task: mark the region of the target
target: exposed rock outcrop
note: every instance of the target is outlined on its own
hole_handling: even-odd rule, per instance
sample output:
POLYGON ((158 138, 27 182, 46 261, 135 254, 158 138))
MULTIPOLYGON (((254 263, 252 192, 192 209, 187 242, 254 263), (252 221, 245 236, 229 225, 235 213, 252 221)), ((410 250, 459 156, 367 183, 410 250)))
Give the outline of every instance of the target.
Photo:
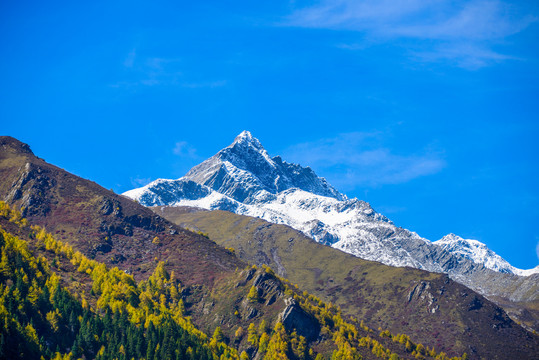
POLYGON ((281 321, 286 329, 290 331, 296 330, 299 335, 303 336, 310 341, 316 340, 320 332, 320 325, 318 321, 300 307, 294 299, 290 298, 285 301, 287 305, 284 311, 280 315, 281 321))

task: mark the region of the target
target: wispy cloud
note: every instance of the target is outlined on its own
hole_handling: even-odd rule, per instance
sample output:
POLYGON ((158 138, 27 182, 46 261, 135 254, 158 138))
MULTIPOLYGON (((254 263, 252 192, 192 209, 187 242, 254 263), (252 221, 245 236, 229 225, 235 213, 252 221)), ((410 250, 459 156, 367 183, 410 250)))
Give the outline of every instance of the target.
POLYGON ((192 83, 183 83, 182 85, 183 87, 192 88, 213 88, 225 86, 228 82, 224 80, 220 80, 221 81, 196 82, 192 83))
POLYGON ((110 87, 135 89, 139 87, 174 86, 188 88, 215 88, 224 86, 228 83, 224 80, 217 80, 197 79, 194 81, 186 76, 182 68, 183 63, 181 58, 148 57, 140 56, 135 48, 130 51, 126 56, 122 64, 124 69, 124 80, 118 81, 110 85, 110 87))
POLYGON ((172 152, 176 155, 183 158, 198 158, 197 153, 195 148, 185 141, 178 141, 180 142, 176 142, 172 152))
POLYGON ((134 178, 130 178, 130 183, 131 181, 132 186, 137 187, 145 186, 151 182, 151 178, 145 178, 138 176, 134 178))
POLYGON ((455 43, 451 44, 446 44, 438 46, 436 49, 412 52, 408 53, 413 57, 423 61, 433 62, 448 61, 453 63, 460 67, 472 70, 474 70, 496 63, 511 59, 515 60, 519 58, 508 55, 501 54, 491 50, 487 47, 472 43, 455 43))
POLYGON ((446 163, 439 153, 428 151, 412 154, 397 154, 387 147, 379 146, 382 133, 345 133, 333 138, 322 139, 312 142, 304 143, 293 146, 284 151, 285 158, 304 165, 308 165, 325 174, 336 186, 345 190, 350 190, 360 186, 365 187, 376 187, 387 184, 395 184, 404 183, 420 177, 429 175, 439 172, 445 167, 446 163))
POLYGON ((127 55, 123 62, 123 66, 125 70, 124 75, 124 80, 118 81, 110 85, 110 87, 119 88, 129 88, 133 89, 141 86, 146 87, 150 87, 164 85, 180 85, 183 79, 183 73, 180 68, 180 59, 174 59, 155 57, 142 57, 137 55, 136 49, 132 49, 127 55))
MULTIPOLYGON (((536 16, 524 13, 513 5, 497 0, 450 1, 446 0, 323 0, 319 4, 298 9, 287 18, 284 25, 302 27, 354 31, 360 33, 371 41, 385 42, 396 39, 410 39, 416 41, 416 47, 426 54, 421 58, 427 61, 454 60, 457 65, 465 67, 479 67, 494 62, 513 58, 507 55, 496 52, 493 48, 510 36, 520 32, 537 20, 536 16)), ((355 43, 351 44, 338 44, 339 47, 352 50, 360 49, 362 44, 355 43)))
POLYGON ((123 63, 124 67, 128 68, 132 68, 134 64, 136 57, 136 49, 132 49, 128 54, 123 63))

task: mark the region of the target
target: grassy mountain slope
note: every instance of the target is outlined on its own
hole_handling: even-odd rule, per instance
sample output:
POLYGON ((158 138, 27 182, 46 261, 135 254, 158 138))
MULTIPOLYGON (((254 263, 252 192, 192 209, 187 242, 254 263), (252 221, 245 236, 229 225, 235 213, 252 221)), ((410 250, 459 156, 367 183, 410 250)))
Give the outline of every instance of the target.
MULTIPOLYGON (((113 312, 128 313, 128 319, 135 327, 135 332, 150 331, 137 308, 142 302, 149 309, 166 311, 168 301, 178 296, 170 293, 172 287, 165 287, 165 294, 151 292, 145 295, 154 273, 168 272, 181 286, 180 297, 185 309, 180 312, 208 337, 219 327, 222 332, 217 337, 249 358, 327 359, 392 358, 410 359, 417 357, 447 359, 445 355, 426 348, 404 334, 373 331, 354 319, 345 319, 340 309, 300 290, 278 277, 269 269, 253 269, 229 251, 202 235, 183 229, 149 210, 90 181, 79 178, 34 156, 28 146, 10 137, 0 137, 0 198, 21 211, 22 215, 5 215, 0 224, 5 230, 4 238, 15 236, 28 244, 33 256, 45 258, 64 289, 92 310, 96 318, 106 317, 107 307, 113 312), (107 286, 94 284, 107 271, 111 271, 110 279, 117 281, 107 286)), ((18 292, 20 282, 11 268, 1 280, 1 284, 9 294, 18 292)), ((10 306, 24 305, 19 297, 8 297, 10 306)), ((48 348, 48 341, 38 342, 47 347, 41 354, 49 355, 57 350, 48 348)), ((32 325, 26 319, 14 319, 22 326, 32 325)), ((60 353, 70 351, 70 344, 63 344, 60 353)), ((3 328, 2 340, 12 333, 3 328)), ((7 264, 19 263, 7 256, 7 264)), ((126 336, 125 342, 134 337, 126 336)))
POLYGON ((258 265, 267 264, 294 283, 325 300, 339 305, 345 313, 365 320, 369 326, 386 328, 394 332, 406 332, 421 342, 442 349, 448 353, 461 352, 491 359, 498 357, 516 358, 530 356, 538 351, 538 338, 510 320, 504 311, 480 295, 453 281, 443 274, 437 274, 409 268, 396 268, 360 259, 332 248, 318 244, 297 231, 286 226, 269 223, 263 220, 221 211, 201 211, 192 208, 156 207, 155 212, 182 226, 207 233, 211 239, 224 246, 232 248, 240 258, 258 265))

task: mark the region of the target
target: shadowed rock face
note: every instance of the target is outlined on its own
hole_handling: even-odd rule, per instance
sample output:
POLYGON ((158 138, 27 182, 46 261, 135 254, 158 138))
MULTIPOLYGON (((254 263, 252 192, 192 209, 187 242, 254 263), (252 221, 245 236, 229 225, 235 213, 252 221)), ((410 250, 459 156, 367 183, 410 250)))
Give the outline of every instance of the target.
POLYGON ((8 203, 20 202, 23 216, 39 215, 44 216, 50 211, 50 206, 48 203, 50 199, 49 190, 56 185, 55 180, 51 178, 40 168, 29 162, 27 162, 17 178, 12 184, 9 192, 5 198, 8 203))
POLYGON ((30 146, 12 137, 8 136, 0 136, 0 151, 13 154, 19 154, 34 155, 30 148, 30 146))
POLYGON ((281 321, 286 329, 290 331, 296 330, 299 335, 303 336, 310 341, 315 341, 320 332, 321 327, 318 321, 306 312, 298 305, 294 299, 288 299, 286 302, 287 306, 280 316, 281 317, 281 321))

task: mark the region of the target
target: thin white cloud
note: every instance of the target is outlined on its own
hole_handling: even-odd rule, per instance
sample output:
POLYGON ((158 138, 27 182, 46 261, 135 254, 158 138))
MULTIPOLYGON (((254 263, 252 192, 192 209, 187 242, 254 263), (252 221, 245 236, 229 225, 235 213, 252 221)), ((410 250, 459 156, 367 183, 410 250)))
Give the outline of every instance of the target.
POLYGON ((137 50, 133 49, 127 55, 123 63, 123 65, 126 71, 124 75, 126 80, 118 81, 108 86, 115 88, 123 88, 136 89, 140 87, 171 86, 175 86, 187 88, 216 88, 226 86, 227 80, 205 80, 207 79, 193 81, 186 76, 181 68, 182 60, 177 58, 149 57, 142 57, 137 54, 137 50))
POLYGON ((134 64, 136 57, 136 49, 133 49, 127 56, 123 63, 123 65, 127 68, 132 68, 134 64))
POLYGON ((130 183, 131 181, 132 186, 137 187, 145 186, 151 182, 151 178, 143 178, 139 176, 138 176, 134 178, 130 178, 130 183))
POLYGON ((539 241, 536 246, 536 254, 539 261, 539 241))
POLYGON ((183 80, 183 72, 179 69, 180 59, 155 57, 142 57, 138 55, 136 49, 132 49, 127 55, 123 63, 125 69, 124 80, 118 81, 109 85, 110 87, 117 88, 137 89, 139 87, 150 87, 166 85, 180 85, 183 80))
POLYGON ((291 147, 284 151, 285 158, 304 165, 309 165, 330 179, 339 188, 349 190, 359 187, 376 187, 387 184, 395 184, 404 183, 417 178, 437 173, 445 167, 446 163, 439 153, 424 151, 418 154, 396 154, 391 150, 378 144, 383 134, 377 133, 345 133, 333 138, 322 139, 317 141, 299 144, 291 147))
POLYGON ((416 1, 382 0, 378 1, 330 0, 325 0, 316 5, 300 9, 294 12, 288 19, 288 24, 304 27, 341 29, 356 30, 367 30, 380 31, 384 29, 383 24, 391 25, 399 20, 424 9, 431 2, 427 1, 416 1))
MULTIPOLYGON (((502 42, 510 36, 520 32, 538 19, 530 14, 524 14, 514 6, 498 0, 474 0, 468 1, 426 0, 325 0, 315 5, 299 9, 292 13, 283 25, 300 27, 355 31, 360 33, 373 41, 383 42, 398 39, 406 39, 416 41, 416 47, 427 54, 422 59, 427 61, 454 60, 457 65, 465 67, 479 67, 497 61, 513 58, 493 50, 494 46, 502 42)), ((344 49, 355 50, 363 48, 358 43, 348 44, 340 44, 336 45, 344 49)))
POLYGON ((457 43, 455 44, 446 44, 427 51, 410 52, 410 55, 422 61, 433 62, 450 61, 463 68, 474 70, 496 63, 511 59, 515 60, 519 59, 517 57, 501 54, 491 50, 481 45, 472 43, 457 43))
POLYGON ((176 142, 174 147, 172 151, 174 154, 180 157, 189 158, 197 158, 196 149, 193 147, 188 143, 184 141, 178 141, 180 142, 176 142))
POLYGON ((222 80, 218 81, 201 82, 189 83, 182 83, 183 88, 184 87, 191 88, 213 88, 222 87, 226 85, 228 81, 222 80))
POLYGON ((183 72, 179 68, 180 59, 171 59, 156 57, 150 57, 152 58, 147 58, 138 70, 143 77, 140 81, 141 84, 146 86, 167 85, 175 85, 179 83, 183 76, 183 72))

